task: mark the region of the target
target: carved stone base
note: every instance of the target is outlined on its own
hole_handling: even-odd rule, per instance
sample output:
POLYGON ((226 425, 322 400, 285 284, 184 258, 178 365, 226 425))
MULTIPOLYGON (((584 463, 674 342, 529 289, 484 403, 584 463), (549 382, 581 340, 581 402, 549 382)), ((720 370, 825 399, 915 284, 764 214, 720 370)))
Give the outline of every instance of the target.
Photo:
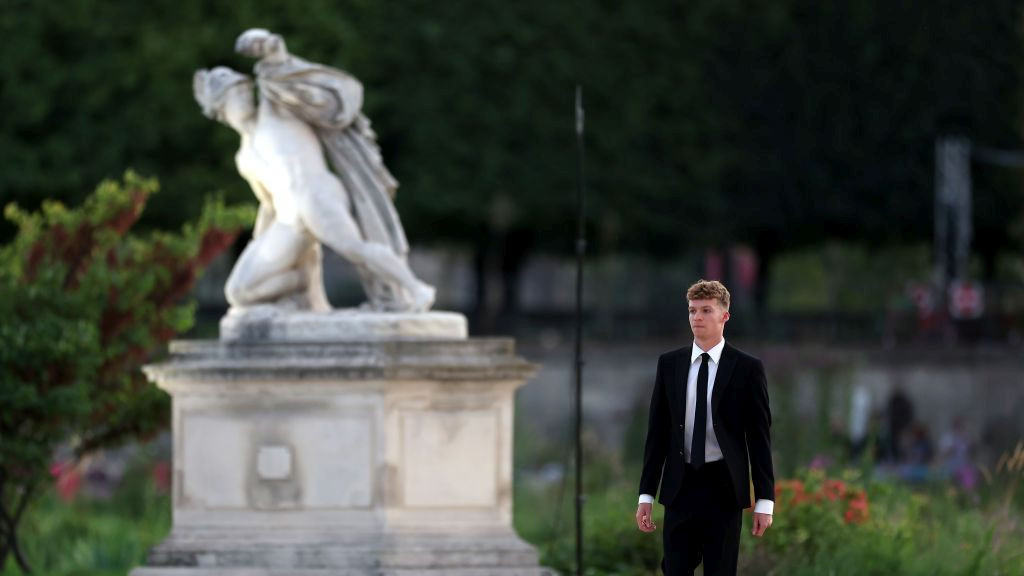
POLYGON ((555 574, 538 566, 536 552, 510 531, 454 534, 376 534, 307 532, 303 533, 273 533, 269 531, 234 534, 223 532, 197 532, 185 537, 172 536, 150 553, 149 567, 136 569, 130 576, 255 575, 379 575, 538 576, 555 574))
POLYGON ((325 312, 296 312, 270 306, 258 306, 247 308, 233 308, 222 319, 220 325, 221 340, 235 342, 315 342, 376 341, 406 339, 434 339, 457 340, 467 338, 467 322, 464 315, 452 312, 405 313, 397 312, 372 312, 355 309, 342 309, 325 312))
POLYGON ((131 576, 261 575, 493 576, 543 574, 535 551, 512 531, 512 444, 514 393, 537 368, 516 355, 512 339, 340 342, 180 341, 172 343, 169 360, 147 368, 148 375, 173 397, 173 527, 171 535, 150 553, 145 567, 132 571, 131 576))

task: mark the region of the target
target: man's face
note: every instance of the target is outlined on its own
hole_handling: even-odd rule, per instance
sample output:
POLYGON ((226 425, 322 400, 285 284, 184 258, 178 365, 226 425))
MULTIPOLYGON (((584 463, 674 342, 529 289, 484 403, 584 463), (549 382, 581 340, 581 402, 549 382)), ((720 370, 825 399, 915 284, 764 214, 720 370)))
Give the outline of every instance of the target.
POLYGON ((724 326, 730 315, 716 299, 701 299, 699 300, 690 300, 688 313, 690 326, 695 338, 708 343, 714 343, 721 339, 724 332, 724 326))

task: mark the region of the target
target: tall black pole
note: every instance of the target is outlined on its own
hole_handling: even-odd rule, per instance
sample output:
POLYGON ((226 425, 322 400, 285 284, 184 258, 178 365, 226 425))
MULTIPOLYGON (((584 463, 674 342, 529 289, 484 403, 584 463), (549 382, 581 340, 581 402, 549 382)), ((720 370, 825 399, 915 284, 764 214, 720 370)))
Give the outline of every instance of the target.
POLYGON ((585 188, 584 165, 584 116, 581 87, 577 84, 575 96, 575 107, 577 154, 577 230, 576 253, 577 264, 576 287, 576 320, 574 376, 575 380, 575 455, 576 483, 575 490, 576 500, 575 511, 576 557, 577 575, 582 576, 584 572, 583 559, 583 507, 584 503, 583 486, 582 429, 582 371, 583 367, 582 344, 582 328, 583 266, 586 249, 584 192, 585 188))

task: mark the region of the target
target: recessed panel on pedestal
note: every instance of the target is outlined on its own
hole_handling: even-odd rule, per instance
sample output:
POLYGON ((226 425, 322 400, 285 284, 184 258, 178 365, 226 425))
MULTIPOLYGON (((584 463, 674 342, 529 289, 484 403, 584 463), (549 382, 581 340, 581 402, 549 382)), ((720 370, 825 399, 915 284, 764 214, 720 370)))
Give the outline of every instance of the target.
POLYGON ((277 411, 261 411, 248 414, 229 411, 207 411, 185 414, 182 420, 183 474, 182 496, 184 506, 212 509, 257 509, 261 510, 367 508, 373 504, 372 476, 374 447, 373 426, 367 407, 358 413, 350 411, 329 412, 284 408, 277 411))
POLYGON ((340 414, 335 416, 308 417, 293 424, 292 436, 317 472, 304 478, 303 484, 305 488, 303 502, 308 508, 340 508, 369 507, 372 503, 372 471, 375 467, 371 457, 374 452, 373 427, 369 415, 340 414))
POLYGON ((402 414, 402 472, 403 504, 408 507, 485 507, 497 505, 498 413, 493 410, 477 411, 407 411, 402 414))
POLYGON ((243 420, 229 419, 223 416, 204 414, 191 414, 183 419, 182 441, 180 445, 183 452, 183 488, 184 504, 189 507, 210 508, 245 508, 248 503, 246 487, 250 464, 250 423, 243 420))

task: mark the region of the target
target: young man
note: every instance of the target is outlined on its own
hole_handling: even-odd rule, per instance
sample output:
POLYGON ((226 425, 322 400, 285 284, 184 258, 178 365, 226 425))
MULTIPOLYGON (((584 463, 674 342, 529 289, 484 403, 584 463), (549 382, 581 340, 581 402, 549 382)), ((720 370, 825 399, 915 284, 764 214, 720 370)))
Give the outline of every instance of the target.
POLYGON ((749 488, 752 477, 755 497, 752 533, 759 538, 772 523, 774 484, 770 442, 771 417, 763 362, 727 344, 722 334, 729 315, 730 294, 721 282, 700 280, 687 290, 690 326, 694 336, 693 345, 660 356, 650 410, 636 520, 639 530, 653 533, 652 504, 660 484, 659 502, 665 506, 663 572, 668 576, 691 575, 703 559, 705 576, 736 575, 742 510, 751 506, 749 488))

